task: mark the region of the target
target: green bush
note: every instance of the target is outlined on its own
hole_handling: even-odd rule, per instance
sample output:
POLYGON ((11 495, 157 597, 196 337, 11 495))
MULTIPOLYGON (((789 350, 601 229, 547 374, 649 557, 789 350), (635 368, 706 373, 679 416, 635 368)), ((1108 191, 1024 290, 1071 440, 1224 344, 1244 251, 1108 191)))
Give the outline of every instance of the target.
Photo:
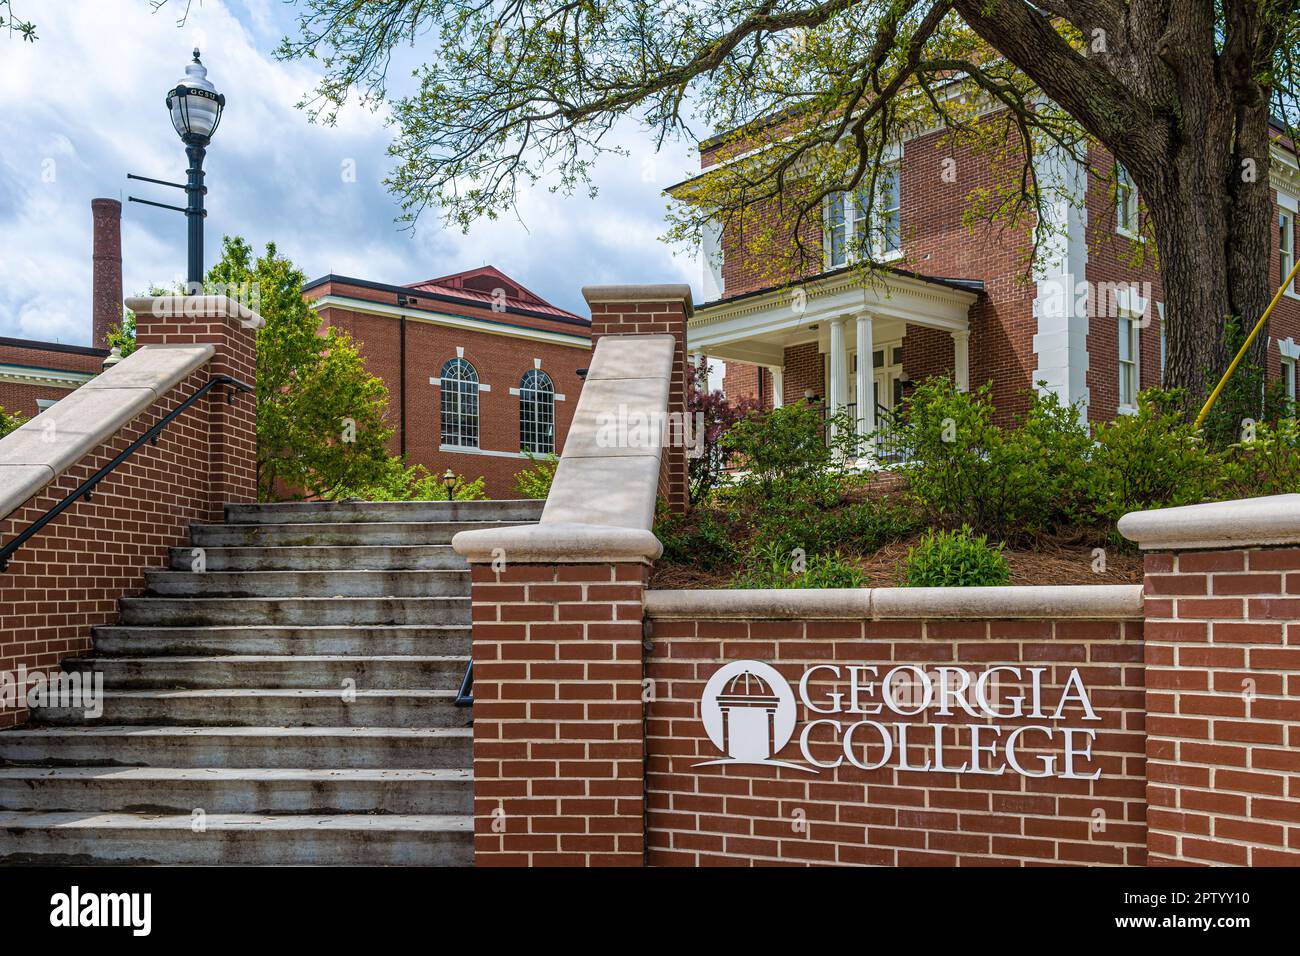
POLYGON ((860 568, 839 552, 807 556, 800 548, 787 552, 774 542, 769 542, 751 551, 746 557, 746 567, 735 575, 730 583, 730 588, 743 589, 837 588, 857 588, 863 586, 865 578, 860 568))
POLYGON ((932 531, 923 537, 919 544, 909 549, 904 571, 904 584, 910 587, 941 587, 994 586, 1007 584, 1010 577, 1008 565, 1000 546, 990 545, 985 535, 976 536, 969 527, 964 526, 958 531, 932 531))
POLYGON ((1224 470, 1225 480, 1232 497, 1250 497, 1300 492, 1300 426, 1295 419, 1282 419, 1274 427, 1262 422, 1254 425, 1250 437, 1229 447, 1224 456, 1224 470))
POLYGON ((763 502, 789 495, 793 489, 821 492, 835 487, 838 476, 844 474, 858 455, 860 442, 855 433, 851 417, 845 411, 829 421, 824 417, 822 406, 801 401, 765 412, 746 415, 733 423, 720 440, 719 445, 741 472, 736 479, 736 493, 750 501, 763 502), (833 423, 837 434, 833 443, 826 442, 827 429, 833 423))
POLYGON ((1214 499, 1222 484, 1222 468, 1194 427, 1181 414, 1182 392, 1150 389, 1139 394, 1137 412, 1097 426, 1090 473, 1091 496, 1097 514, 1112 524, 1129 511, 1185 505, 1214 499))
POLYGON ((731 565, 737 554, 730 517, 725 511, 716 511, 699 508, 684 516, 672 514, 660 499, 654 531, 664 548, 661 560, 666 564, 695 567, 710 571, 731 565))
MULTIPOLYGON (((342 487, 329 497, 334 500, 357 499, 369 501, 420 501, 447 500, 448 496, 441 473, 432 473, 422 465, 406 466, 400 457, 390 457, 375 480, 364 485, 342 487)), ((481 476, 472 480, 458 476, 451 500, 485 500, 485 479, 481 476)))
POLYGON ((515 474, 515 488, 522 499, 544 499, 548 497, 558 463, 558 458, 554 455, 538 457, 526 454, 531 466, 515 474))
POLYGON ((951 528, 963 525, 1004 538, 1030 538, 1088 515, 1088 433, 1077 406, 1063 405, 1055 394, 1031 395, 1029 412, 1019 428, 1003 429, 995 424, 989 384, 970 392, 959 392, 951 381, 939 375, 922 383, 903 405, 905 443, 912 455, 905 466, 911 497, 933 526, 951 528))
POLYGON ((26 420, 25 416, 18 412, 6 412, 4 408, 0 405, 0 437, 3 437, 23 424, 26 420))

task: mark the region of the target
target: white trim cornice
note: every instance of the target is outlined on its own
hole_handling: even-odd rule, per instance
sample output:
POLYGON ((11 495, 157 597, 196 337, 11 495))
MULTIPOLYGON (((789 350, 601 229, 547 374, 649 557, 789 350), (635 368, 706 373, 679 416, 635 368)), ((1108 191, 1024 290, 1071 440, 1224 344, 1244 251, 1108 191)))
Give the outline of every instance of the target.
POLYGON ((472 318, 422 309, 418 310, 404 308, 383 303, 334 295, 326 295, 314 300, 310 304, 317 309, 332 307, 360 313, 404 318, 418 322, 554 344, 589 350, 591 346, 590 336, 556 332, 514 325, 504 326, 472 318))

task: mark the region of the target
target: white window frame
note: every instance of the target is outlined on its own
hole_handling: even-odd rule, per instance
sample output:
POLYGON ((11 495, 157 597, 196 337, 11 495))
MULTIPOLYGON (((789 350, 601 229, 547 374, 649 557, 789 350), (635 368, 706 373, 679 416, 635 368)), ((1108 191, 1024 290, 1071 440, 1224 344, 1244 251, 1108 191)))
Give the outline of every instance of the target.
MULTIPOLYGON (((1295 214, 1281 207, 1278 214, 1278 228, 1279 248, 1278 252, 1279 272, 1279 283, 1285 280, 1295 266, 1295 214)), ((1294 295, 1293 282, 1287 286, 1286 290, 1294 295)))
POLYGON ((1128 170, 1116 159, 1115 166, 1115 189, 1116 233, 1135 240, 1140 238, 1139 198, 1137 189, 1128 170))
MULTIPOLYGON (((869 186, 863 182, 853 193, 841 192, 828 196, 824 208, 824 226, 823 239, 825 267, 829 269, 844 267, 858 261, 856 251, 860 245, 860 231, 867 219, 863 204, 864 195, 869 186), (834 247, 834 232, 842 229, 843 237, 843 255, 837 259, 834 247)), ((872 259, 882 262, 897 259, 903 256, 901 233, 901 157, 884 162, 877 174, 877 200, 873 208, 876 230, 871 242, 872 259), (882 194, 882 186, 890 185, 888 197, 882 194), (886 199, 894 200, 890 205, 882 205, 886 199)))
POLYGON ((440 450, 478 450, 481 442, 479 393, 482 389, 476 368, 461 355, 444 362, 439 378, 439 410, 440 450), (455 429, 457 439, 464 439, 472 431, 472 444, 467 444, 462 441, 446 442, 448 416, 454 416, 457 423, 455 429), (455 395, 456 407, 454 411, 449 409, 447 404, 451 395, 455 395), (461 374, 455 377, 447 377, 452 368, 461 370, 461 374))
POLYGON ((527 371, 522 378, 518 391, 520 403, 520 453, 538 455, 553 455, 555 451, 555 410, 556 392, 552 378, 539 367, 527 371))
POLYGON ((1293 402, 1296 400, 1296 385, 1297 359, 1284 356, 1280 360, 1281 373, 1287 397, 1293 402))
POLYGON ((1142 316, 1136 313, 1130 308, 1120 309, 1118 316, 1117 354, 1118 376, 1118 409, 1120 413, 1131 414, 1137 412, 1137 396, 1141 390, 1141 326, 1142 316), (1126 337, 1129 342, 1129 360, 1124 358, 1124 344, 1126 337), (1131 374, 1131 382, 1127 379, 1131 374))

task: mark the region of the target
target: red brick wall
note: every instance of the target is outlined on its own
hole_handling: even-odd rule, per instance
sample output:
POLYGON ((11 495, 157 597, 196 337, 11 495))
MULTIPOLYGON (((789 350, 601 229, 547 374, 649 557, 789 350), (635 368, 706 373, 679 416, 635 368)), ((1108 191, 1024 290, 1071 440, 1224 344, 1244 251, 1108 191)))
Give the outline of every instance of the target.
MULTIPOLYGON (((439 475, 449 467, 469 480, 484 476, 486 493, 493 498, 516 498, 515 475, 532 466, 520 452, 519 397, 510 394, 538 358, 564 401, 556 401, 556 453, 561 452, 583 382, 576 372, 590 363, 590 350, 414 321, 406 322, 406 450, 409 463, 423 465, 439 475), (465 348, 464 357, 478 372, 480 383, 491 385, 490 391, 479 393, 480 449, 505 454, 493 455, 440 451, 440 393, 428 380, 439 376, 446 361, 457 356, 456 347, 465 348)), ((399 404, 400 400, 399 321, 393 317, 354 312, 331 306, 320 309, 322 320, 349 332, 359 344, 369 372, 384 379, 389 391, 388 422, 400 428, 399 404)), ((396 433, 389 447, 397 455, 401 437, 396 433)))
MULTIPOLYGON (((42 343, 33 342, 27 345, 19 345, 11 341, 0 345, 0 363, 74 372, 99 373, 106 352, 78 347, 44 348, 42 343)), ((70 392, 70 388, 14 382, 0 382, 0 406, 10 413, 18 412, 29 418, 38 414, 37 399, 59 400, 70 392)))
MULTIPOLYGON (((865 864, 906 865, 1142 864, 1146 849, 1141 622, 1016 620, 984 622, 892 621, 655 621, 646 670, 654 694, 647 706, 647 838, 651 865, 865 864), (810 774, 791 769, 739 765, 695 767, 721 755, 704 732, 699 702, 706 681, 725 661, 752 659, 770 663, 796 688, 806 665, 828 663, 878 665, 882 676, 894 663, 979 669, 995 664, 1045 667, 1044 687, 1061 688, 1071 668, 1078 668, 1100 722, 1084 722, 1080 710, 1068 710, 1064 721, 1005 719, 1004 727, 1033 723, 1097 729, 1092 759, 1080 768, 1103 771, 1098 781, 905 771, 890 767, 868 772, 847 765, 810 774)), ((800 762, 797 739, 809 715, 800 702, 794 739, 778 757, 800 762)), ((842 749, 828 740, 812 744, 819 760, 831 761, 842 749)), ((930 718, 896 718, 892 714, 880 720, 925 724, 930 718)), ((961 714, 943 720, 967 726, 976 719, 961 714)), ((921 746, 914 747, 913 763, 924 763, 921 746)), ((1059 746, 1039 751, 1060 756, 1059 746)))
POLYGON ((578 564, 564 566, 510 565, 499 573, 484 564, 473 567, 475 860, 477 865, 642 865, 644 854, 642 679, 642 597, 649 570, 640 564, 578 564))
POLYGON ((1146 663, 1148 679, 1148 743, 1150 863, 1165 865, 1300 865, 1300 622, 1300 547, 1148 554, 1146 561, 1146 663))
MULTIPOLYGON (((63 657, 90 649, 90 628, 117 620, 117 598, 141 591, 144 570, 166 566, 169 548, 185 542, 190 523, 220 521, 225 500, 255 501, 254 402, 252 396, 239 396, 228 406, 225 388, 217 387, 170 424, 154 444, 147 443, 99 484, 91 500, 79 500, 16 553, 7 571, 0 575, 0 671, 54 669, 63 657)), ((232 374, 253 385, 252 332, 227 319, 155 319, 138 315, 140 343, 216 341, 218 355, 0 523, 0 539, 7 543, 216 374, 232 374)), ((0 727, 24 720, 23 710, 0 710, 0 727)))
POLYGON ((825 400, 827 396, 824 361, 815 342, 787 348, 784 352, 784 361, 785 367, 783 385, 785 403, 791 403, 804 399, 806 391, 811 390, 820 400, 825 400))

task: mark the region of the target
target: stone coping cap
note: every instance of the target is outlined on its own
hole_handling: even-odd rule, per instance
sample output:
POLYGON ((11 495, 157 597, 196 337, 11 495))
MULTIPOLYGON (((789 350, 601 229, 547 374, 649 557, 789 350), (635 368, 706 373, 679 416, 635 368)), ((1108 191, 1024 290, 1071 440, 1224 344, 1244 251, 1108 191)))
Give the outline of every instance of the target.
POLYGON ((1233 547, 1300 543, 1300 494, 1280 495, 1201 504, 1130 513, 1120 519, 1118 529, 1127 538, 1137 543, 1144 550, 1220 549, 1233 547))
POLYGON ((1029 586, 925 588, 648 590, 644 596, 647 616, 659 619, 830 619, 847 620, 920 619, 1141 619, 1143 612, 1143 589, 1141 585, 1077 585, 1069 586, 1029 586))
POLYGON ((146 345, 0 439, 0 518, 6 517, 35 494, 107 440, 209 360, 216 350, 209 344, 186 345, 146 345))
POLYGON ((126 307, 138 315, 145 314, 161 317, 191 318, 220 316, 238 320, 248 328, 261 328, 265 320, 257 313, 236 300, 223 295, 186 296, 182 295, 164 295, 155 297, 130 297, 125 300, 126 307))
POLYGON ((507 564, 550 563, 590 563, 643 562, 656 559, 662 552, 662 545, 650 530, 565 522, 552 522, 501 528, 485 528, 458 532, 452 539, 452 548, 472 563, 487 563, 500 559, 507 564))
POLYGON ((682 283, 666 283, 664 284, 635 284, 585 286, 580 290, 589 305, 597 303, 618 302, 683 301, 686 317, 692 317, 694 309, 690 285, 682 283))

